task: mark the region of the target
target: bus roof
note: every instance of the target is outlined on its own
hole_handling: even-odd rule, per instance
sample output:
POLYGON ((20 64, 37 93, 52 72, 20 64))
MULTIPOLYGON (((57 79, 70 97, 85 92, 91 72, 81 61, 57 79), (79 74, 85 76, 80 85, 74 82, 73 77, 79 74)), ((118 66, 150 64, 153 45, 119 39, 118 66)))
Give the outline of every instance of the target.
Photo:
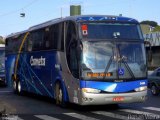
POLYGON ((132 18, 124 17, 120 16, 106 15, 84 15, 82 16, 74 16, 75 20, 78 21, 120 21, 129 22, 133 22, 136 23, 134 22, 138 23, 138 21, 132 18))
POLYGON ((7 38, 10 37, 24 33, 28 31, 32 31, 38 29, 49 26, 50 25, 65 21, 70 20, 78 22, 89 21, 112 21, 123 22, 138 23, 138 21, 132 18, 124 17, 120 16, 106 15, 80 15, 76 16, 71 16, 63 18, 59 18, 51 20, 48 21, 37 25, 31 27, 27 30, 21 32, 13 33, 7 36, 7 38))
POLYGON ((28 29, 31 30, 31 31, 39 28, 43 28, 43 27, 57 23, 64 21, 70 20, 78 22, 89 21, 121 21, 134 23, 138 23, 138 21, 132 18, 124 17, 120 16, 106 15, 80 15, 76 16, 71 16, 63 18, 59 18, 48 21, 44 23, 33 26, 28 29))

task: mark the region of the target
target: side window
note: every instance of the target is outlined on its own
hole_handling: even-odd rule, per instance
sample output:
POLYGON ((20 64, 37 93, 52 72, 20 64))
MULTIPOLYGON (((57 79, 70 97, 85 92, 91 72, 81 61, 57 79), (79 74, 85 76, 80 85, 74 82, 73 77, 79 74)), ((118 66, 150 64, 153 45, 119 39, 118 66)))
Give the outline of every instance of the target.
POLYGON ((9 38, 6 39, 5 50, 6 54, 7 54, 11 53, 11 49, 10 45, 11 39, 9 38))
POLYGON ((47 46, 48 42, 49 44, 48 48, 51 49, 60 50, 64 50, 64 23, 58 23, 56 24, 55 24, 46 28, 45 31, 45 43, 47 46))
POLYGON ((52 31, 53 35, 52 33, 53 36, 52 43, 53 41, 52 46, 54 49, 58 49, 58 39, 59 41, 58 36, 58 32, 59 28, 58 24, 54 25, 52 27, 52 31))
POLYGON ((27 46, 27 51, 30 51, 28 52, 32 51, 33 45, 32 39, 31 38, 31 34, 33 33, 30 33, 26 40, 27 46))
POLYGON ((78 68, 78 62, 76 50, 77 45, 76 34, 76 30, 75 25, 74 23, 69 21, 69 22, 66 23, 66 43, 65 41, 66 45, 66 52, 67 62, 70 70, 73 75, 73 76, 77 78, 79 74, 78 71, 79 71, 78 68))
POLYGON ((31 37, 33 41, 32 40, 33 44, 33 51, 39 50, 43 50, 44 45, 43 47, 44 44, 44 30, 42 30, 44 29, 33 32, 32 37, 31 37))
MULTIPOLYGON (((6 41, 6 54, 13 54, 18 53, 20 47, 24 36, 23 34, 21 35, 17 35, 6 39, 7 43, 6 41)), ((22 49, 23 51, 24 49, 24 45, 22 49)))
MULTIPOLYGON (((26 33, 24 34, 22 34, 19 39, 20 43, 21 46, 23 40, 26 33)), ((25 51, 26 45, 26 43, 23 43, 22 50, 20 51, 25 51)), ((20 46, 19 45, 19 47, 20 47, 20 46)), ((19 48, 18 47, 18 49, 19 49, 19 48)))
POLYGON ((27 51, 32 51, 43 50, 45 46, 44 41, 44 31, 45 30, 42 29, 38 30, 31 32, 27 39, 27 45, 28 43, 27 47, 27 51))
POLYGON ((50 49, 51 49, 50 36, 50 27, 46 27, 45 30, 44 39, 44 43, 45 41, 44 46, 45 50, 50 49))

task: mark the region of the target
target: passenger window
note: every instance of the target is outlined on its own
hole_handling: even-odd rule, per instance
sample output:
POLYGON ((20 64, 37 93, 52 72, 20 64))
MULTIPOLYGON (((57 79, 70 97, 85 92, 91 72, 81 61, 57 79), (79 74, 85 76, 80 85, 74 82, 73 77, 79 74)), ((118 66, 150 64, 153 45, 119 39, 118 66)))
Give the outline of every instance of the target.
POLYGON ((44 49, 44 30, 42 29, 41 30, 35 31, 32 33, 31 38, 32 39, 32 42, 30 44, 33 44, 33 51, 36 51, 36 50, 43 50, 44 49), (33 42, 33 43, 32 43, 33 42))
POLYGON ((45 35, 44 37, 45 41, 45 45, 46 49, 51 49, 60 50, 64 50, 64 23, 57 23, 59 24, 55 24, 46 28, 45 31, 45 35))
POLYGON ((32 40, 29 40, 28 43, 28 51, 32 51, 32 47, 33 45, 32 40))
POLYGON ((50 33, 49 35, 50 29, 48 26, 47 28, 45 28, 44 40, 45 42, 45 49, 50 49, 50 42, 49 37, 50 33))
POLYGON ((27 46, 26 44, 27 48, 26 51, 30 52, 31 50, 32 52, 33 44, 31 36, 32 33, 30 33, 27 38, 26 40, 27 46))

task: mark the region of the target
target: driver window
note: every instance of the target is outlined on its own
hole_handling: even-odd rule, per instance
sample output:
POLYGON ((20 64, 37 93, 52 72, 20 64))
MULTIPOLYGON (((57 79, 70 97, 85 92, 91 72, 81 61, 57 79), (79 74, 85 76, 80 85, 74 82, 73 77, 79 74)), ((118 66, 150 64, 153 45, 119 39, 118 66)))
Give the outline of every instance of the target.
POLYGON ((73 76, 77 78, 78 76, 78 63, 76 50, 77 46, 76 35, 76 31, 75 24, 72 22, 70 21, 66 23, 66 30, 67 28, 66 35, 66 54, 68 66, 70 70, 73 75, 73 76))

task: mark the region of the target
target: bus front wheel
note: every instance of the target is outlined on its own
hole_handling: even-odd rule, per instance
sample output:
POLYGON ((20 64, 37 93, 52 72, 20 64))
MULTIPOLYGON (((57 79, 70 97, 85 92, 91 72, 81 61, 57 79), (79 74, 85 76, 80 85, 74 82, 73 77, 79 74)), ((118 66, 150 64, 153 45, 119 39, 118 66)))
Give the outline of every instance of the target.
POLYGON ((56 104, 61 106, 62 107, 66 107, 66 105, 64 99, 63 90, 61 85, 58 81, 55 86, 55 98, 56 104))
POLYGON ((15 80, 13 82, 13 89, 15 93, 20 95, 21 93, 22 95, 21 82, 18 80, 19 81, 15 80))

